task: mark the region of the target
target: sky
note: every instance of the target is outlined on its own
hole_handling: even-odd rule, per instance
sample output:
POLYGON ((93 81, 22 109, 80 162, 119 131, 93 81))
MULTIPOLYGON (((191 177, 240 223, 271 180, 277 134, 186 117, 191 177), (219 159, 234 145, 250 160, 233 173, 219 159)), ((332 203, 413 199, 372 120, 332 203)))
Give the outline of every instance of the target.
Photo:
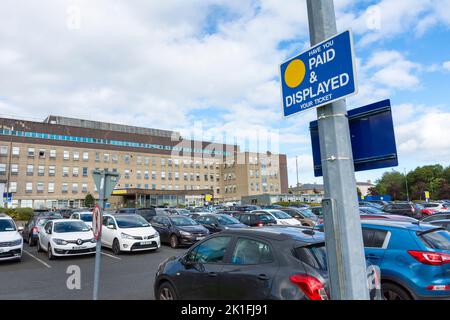
MULTIPOLYGON (((316 119, 316 112, 312 110, 284 119, 281 110, 279 63, 309 48, 306 0, 140 0, 128 1, 106 0, 2 0, 0 4, 0 116, 42 121, 49 114, 179 131, 184 136, 214 141, 241 144, 241 150, 278 152, 288 154, 289 185, 296 184, 295 158, 298 157, 300 183, 322 182, 321 178, 313 177, 309 122, 316 119)), ((448 101, 450 83, 450 0, 334 0, 338 31, 353 30, 359 93, 346 101, 349 109, 391 98, 399 164, 394 170, 412 170, 418 166, 439 163, 445 166, 450 165, 450 105, 448 101)), ((356 173, 357 181, 377 180, 389 168, 356 173)))

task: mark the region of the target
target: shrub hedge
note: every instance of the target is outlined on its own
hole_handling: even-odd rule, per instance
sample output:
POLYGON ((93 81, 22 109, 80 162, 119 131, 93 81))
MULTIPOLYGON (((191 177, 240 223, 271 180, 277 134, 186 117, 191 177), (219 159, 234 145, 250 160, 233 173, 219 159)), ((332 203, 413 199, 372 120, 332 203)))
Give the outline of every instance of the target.
POLYGON ((14 220, 19 221, 28 221, 34 214, 34 212, 32 208, 17 208, 13 209, 7 208, 0 208, 0 212, 8 215, 12 217, 14 220))

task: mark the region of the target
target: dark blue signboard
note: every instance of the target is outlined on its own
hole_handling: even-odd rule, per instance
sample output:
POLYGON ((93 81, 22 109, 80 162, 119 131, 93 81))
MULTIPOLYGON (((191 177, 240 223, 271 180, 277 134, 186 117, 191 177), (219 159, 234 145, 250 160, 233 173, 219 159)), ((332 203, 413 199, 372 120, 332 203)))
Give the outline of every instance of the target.
MULTIPOLYGON (((390 100, 383 101, 348 111, 349 124, 355 171, 361 171, 398 166, 398 161, 390 100)), ((320 150, 318 125, 317 121, 310 122, 310 130, 313 154, 314 172, 316 177, 322 176, 322 168, 320 150)))

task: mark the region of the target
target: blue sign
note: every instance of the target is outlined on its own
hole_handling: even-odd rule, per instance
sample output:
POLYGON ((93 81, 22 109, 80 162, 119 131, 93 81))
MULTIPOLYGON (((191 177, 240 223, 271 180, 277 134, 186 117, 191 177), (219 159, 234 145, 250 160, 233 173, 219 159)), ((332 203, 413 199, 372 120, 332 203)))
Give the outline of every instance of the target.
POLYGON ((355 67, 352 42, 352 35, 350 31, 346 31, 318 44, 297 56, 288 60, 280 65, 281 81, 282 86, 283 112, 284 116, 289 116, 299 112, 318 107, 349 96, 357 93, 357 83, 355 75, 355 67))
MULTIPOLYGON (((348 115, 350 132, 352 149, 355 171, 361 171, 398 166, 398 160, 391 108, 390 100, 383 101, 349 111, 348 115)), ((310 130, 313 153, 314 172, 316 177, 322 176, 322 169, 319 138, 318 122, 314 121, 310 123, 310 130)))

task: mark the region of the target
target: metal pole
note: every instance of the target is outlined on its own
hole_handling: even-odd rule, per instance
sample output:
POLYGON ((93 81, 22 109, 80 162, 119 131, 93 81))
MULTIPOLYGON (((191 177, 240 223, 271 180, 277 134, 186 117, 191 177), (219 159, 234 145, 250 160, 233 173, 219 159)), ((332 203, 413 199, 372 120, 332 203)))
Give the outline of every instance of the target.
POLYGON ((408 203, 410 200, 408 186, 407 176, 406 169, 407 168, 404 168, 405 180, 406 189, 407 199, 408 203))
POLYGON ((298 158, 296 155, 296 169, 297 185, 295 186, 299 187, 299 181, 298 166, 298 158))
MULTIPOLYGON (((354 170, 348 120, 345 100, 341 100, 317 109, 320 143, 325 193, 326 197, 330 199, 324 207, 324 221, 331 299, 342 300, 369 300, 369 295, 367 285, 366 267, 357 195, 357 189, 354 170)), ((337 30, 333 0, 307 0, 311 45, 316 44, 336 34, 337 30)))
MULTIPOLYGON (((102 237, 101 233, 96 244, 95 266, 94 275, 93 301, 94 300, 98 300, 99 280, 100 274, 101 252, 101 235, 102 237)), ((104 209, 104 203, 105 181, 106 179, 105 172, 102 172, 102 176, 99 191, 99 205, 101 209, 102 213, 104 209)))

